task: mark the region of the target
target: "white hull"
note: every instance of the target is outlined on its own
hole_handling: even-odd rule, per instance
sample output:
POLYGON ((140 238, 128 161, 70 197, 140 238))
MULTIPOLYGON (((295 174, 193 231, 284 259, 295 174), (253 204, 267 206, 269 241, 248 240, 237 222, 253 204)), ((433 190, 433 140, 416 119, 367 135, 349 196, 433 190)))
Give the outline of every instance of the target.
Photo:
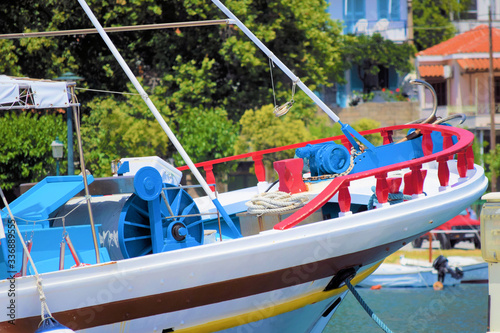
MULTIPOLYGON (((303 311, 310 317, 309 309, 315 309, 317 319, 324 311, 326 306, 306 308, 312 303, 329 304, 345 292, 346 286, 326 292, 323 291, 336 272, 345 267, 361 266, 353 283, 357 283, 376 268, 375 264, 408 243, 417 236, 448 220, 459 212, 484 191, 486 184, 482 169, 478 166, 468 180, 441 192, 395 205, 284 230, 268 230, 257 235, 179 250, 73 269, 42 274, 44 289, 51 311, 58 320, 71 328, 77 328, 84 332, 119 332, 126 327, 126 332, 161 332, 165 330, 201 332, 218 331, 262 321, 263 327, 275 327, 289 312, 305 307, 303 311)), ((16 323, 9 332, 27 332, 40 321, 40 307, 34 277, 16 278, 16 323)), ((5 305, 10 284, 7 279, 0 282, 0 302, 5 305)), ((10 317, 0 312, 0 327, 7 327, 10 317)), ((429 170, 428 179, 432 179, 433 170, 429 170)), ((433 184, 429 181, 429 193, 433 184)))

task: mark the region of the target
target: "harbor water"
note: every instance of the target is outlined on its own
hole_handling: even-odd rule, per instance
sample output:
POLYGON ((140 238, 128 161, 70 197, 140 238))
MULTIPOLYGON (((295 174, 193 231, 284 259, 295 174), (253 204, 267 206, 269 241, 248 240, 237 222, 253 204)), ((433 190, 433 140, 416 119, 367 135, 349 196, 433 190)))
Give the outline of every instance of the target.
MULTIPOLYGON (((436 291, 431 288, 383 288, 379 290, 373 290, 366 288, 357 288, 358 292, 375 314, 395 333, 406 332, 454 332, 483 333, 487 331, 488 313, 488 284, 463 284, 456 286, 449 286, 440 291, 436 291)), ((351 293, 349 293, 323 332, 325 333, 340 332, 354 333, 359 332, 383 332, 365 311, 351 293)))

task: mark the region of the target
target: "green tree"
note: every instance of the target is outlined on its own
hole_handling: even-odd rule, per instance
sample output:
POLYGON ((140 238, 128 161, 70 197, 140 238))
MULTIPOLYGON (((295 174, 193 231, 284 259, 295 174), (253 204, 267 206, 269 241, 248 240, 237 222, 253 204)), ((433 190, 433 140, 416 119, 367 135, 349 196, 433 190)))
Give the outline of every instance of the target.
POLYGON ((455 36, 456 30, 451 22, 450 17, 460 15, 461 12, 468 8, 471 2, 470 0, 413 0, 414 43, 418 51, 425 49, 451 38, 455 36))
MULTIPOLYGON (((157 101, 160 112, 195 161, 224 156, 231 153, 238 130, 237 123, 245 110, 259 108, 273 101, 269 62, 265 55, 235 26, 216 26, 144 31, 109 34, 111 38, 137 77, 141 78, 149 94, 157 101)), ((279 0, 273 2, 230 0, 225 4, 238 15, 251 30, 311 88, 342 79, 343 67, 339 53, 341 46, 341 24, 332 21, 326 11, 327 3, 321 0, 304 2, 279 0)), ((110 161, 118 157, 155 154, 179 159, 168 140, 154 127, 152 119, 139 96, 115 95, 104 98, 96 92, 78 90, 82 106, 82 129, 89 167, 95 175, 107 175, 110 161), (149 145, 144 140, 152 138, 154 142, 149 145)), ((70 70, 86 78, 79 86, 115 91, 128 91, 125 75, 97 33, 51 38, 28 38, 0 43, 0 66, 7 75, 20 75, 38 78, 52 78, 70 70)), ((88 0, 89 4, 104 27, 227 18, 213 3, 194 0, 177 1, 137 0, 98 1, 88 0)), ((14 6, 7 2, 0 2, 0 31, 7 33, 88 28, 91 24, 76 1, 48 0, 42 3, 21 0, 14 6)), ((279 104, 290 99, 291 83, 277 67, 273 70, 274 90, 279 104)))
POLYGON ((378 32, 371 36, 367 35, 360 35, 356 36, 350 35, 345 36, 345 48, 343 51, 343 60, 344 62, 357 67, 357 73, 360 79, 363 83, 363 92, 368 94, 371 90, 381 88, 368 85, 368 80, 370 75, 377 75, 382 67, 389 68, 393 68, 397 71, 402 74, 409 72, 413 67, 410 61, 415 52, 414 46, 406 43, 401 44, 397 44, 390 40, 383 38, 378 32))
MULTIPOLYGON (((111 38, 135 74, 143 78, 146 85, 152 87, 176 70, 172 67, 179 66, 178 55, 183 63, 192 63, 200 69, 206 59, 213 62, 212 71, 216 87, 210 107, 226 106, 230 119, 237 121, 245 110, 261 106, 272 101, 268 59, 236 26, 221 25, 178 29, 152 30, 110 34, 111 38)), ((231 0, 226 3, 259 38, 305 82, 315 85, 328 84, 333 81, 342 80, 343 66, 338 52, 341 46, 341 23, 332 21, 326 11, 327 3, 321 0, 304 2, 279 0, 272 2, 231 0)), ((50 38, 28 38, 11 41, 1 49, 9 48, 10 60, 15 66, 4 74, 23 75, 38 78, 50 78, 58 76, 68 70, 85 77, 84 85, 98 89, 125 91, 127 79, 98 34, 90 34, 50 38)), ((227 18, 213 3, 194 0, 177 1, 173 0, 161 1, 154 0, 108 1, 89 0, 88 3, 104 26, 133 25, 227 18)), ((4 1, 0 5, 0 30, 4 32, 25 32, 87 28, 92 25, 77 3, 72 1, 51 0, 40 3, 24 0, 20 0, 15 7, 4 1)), ((277 94, 282 93, 283 87, 289 87, 290 81, 278 70, 274 70, 277 94)), ((96 94, 89 92, 81 95, 85 99, 89 100, 96 94)), ((7 61, 7 52, 1 56, 7 61)), ((82 112, 89 113, 88 109, 84 107, 82 112)), ((176 90, 169 90, 166 94, 171 94, 176 90)))
MULTIPOLYGON (((307 129, 304 121, 288 115, 280 117, 275 117, 273 113, 273 105, 266 105, 259 109, 255 110, 247 110, 242 117, 240 121, 241 131, 236 143, 235 149, 237 154, 239 154, 273 148, 300 142, 312 140, 313 138, 307 129)), ((266 159, 271 158, 275 160, 290 158, 294 156, 294 151, 285 151, 273 154, 273 156, 265 156, 266 159)))
POLYGON ((491 170, 494 169, 497 176, 500 175, 500 159, 497 157, 500 156, 500 144, 497 144, 493 153, 491 150, 488 153, 484 154, 484 161, 486 166, 486 170, 485 173, 489 181, 489 186, 491 189, 491 170))
MULTIPOLYGON (((52 156, 51 145, 52 141, 58 136, 61 141, 65 142, 65 125, 60 115, 46 114, 40 114, 28 112, 7 112, 0 119, 0 133, 2 133, 2 140, 0 140, 0 182, 3 190, 9 190, 23 183, 38 181, 51 174, 55 176, 55 170, 56 164, 52 156)), ((63 160, 62 165, 61 172, 64 172, 66 164, 63 160)))

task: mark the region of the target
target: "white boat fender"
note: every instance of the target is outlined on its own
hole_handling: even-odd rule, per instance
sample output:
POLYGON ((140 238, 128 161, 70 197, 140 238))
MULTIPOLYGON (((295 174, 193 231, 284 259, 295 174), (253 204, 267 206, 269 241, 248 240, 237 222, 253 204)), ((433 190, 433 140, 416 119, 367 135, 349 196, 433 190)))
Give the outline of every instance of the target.
POLYGON ((75 333, 74 331, 61 324, 56 320, 52 317, 46 317, 40 324, 38 329, 34 332, 37 333, 42 333, 46 332, 57 333, 75 333))

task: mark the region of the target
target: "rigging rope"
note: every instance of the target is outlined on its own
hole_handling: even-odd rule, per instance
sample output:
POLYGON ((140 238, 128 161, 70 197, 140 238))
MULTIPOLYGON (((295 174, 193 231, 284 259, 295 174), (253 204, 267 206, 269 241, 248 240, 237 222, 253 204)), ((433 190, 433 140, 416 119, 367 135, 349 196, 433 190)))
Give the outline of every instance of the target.
POLYGON ((392 333, 392 332, 381 320, 369 307, 364 301, 359 294, 352 285, 348 279, 347 278, 344 282, 359 303, 363 308, 377 324, 379 327, 387 333, 392 333))
POLYGON ((0 195, 7 210, 11 220, 15 227, 17 234, 20 239, 21 243, 35 274, 37 290, 39 294, 39 298, 41 303, 41 313, 42 321, 48 318, 53 318, 51 313, 46 302, 46 298, 42 286, 42 280, 40 277, 35 265, 20 231, 18 227, 9 205, 1 187, 0 188, 0 195))

